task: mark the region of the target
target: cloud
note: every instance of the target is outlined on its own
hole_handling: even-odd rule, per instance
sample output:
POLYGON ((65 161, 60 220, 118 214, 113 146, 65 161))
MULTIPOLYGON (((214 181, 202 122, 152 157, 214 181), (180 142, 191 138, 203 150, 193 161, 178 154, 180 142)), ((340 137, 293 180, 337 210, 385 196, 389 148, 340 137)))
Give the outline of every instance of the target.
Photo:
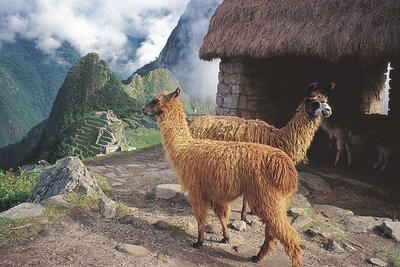
POLYGON ((201 61, 199 57, 199 49, 203 39, 207 32, 210 19, 215 10, 222 0, 200 0, 196 1, 191 1, 188 5, 182 17, 186 19, 187 22, 186 29, 181 29, 184 33, 185 37, 180 37, 185 43, 185 56, 180 59, 176 66, 172 68, 173 72, 178 78, 181 84, 194 99, 215 99, 217 89, 219 64, 220 60, 214 60, 210 62, 201 61))
POLYGON ((144 64, 156 58, 166 42, 168 37, 184 10, 189 0, 153 0, 149 1, 137 0, 89 0, 85 1, 77 0, 35 0, 31 1, 21 0, 0 0, 0 42, 12 42, 17 35, 34 41, 41 50, 52 55, 64 42, 68 42, 82 55, 92 52, 98 52, 101 58, 107 61, 112 69, 125 75, 129 75, 144 64), (137 51, 135 62, 130 60, 133 52, 129 42, 130 37, 138 38, 144 40, 137 51), (122 67, 121 62, 125 62, 122 67))

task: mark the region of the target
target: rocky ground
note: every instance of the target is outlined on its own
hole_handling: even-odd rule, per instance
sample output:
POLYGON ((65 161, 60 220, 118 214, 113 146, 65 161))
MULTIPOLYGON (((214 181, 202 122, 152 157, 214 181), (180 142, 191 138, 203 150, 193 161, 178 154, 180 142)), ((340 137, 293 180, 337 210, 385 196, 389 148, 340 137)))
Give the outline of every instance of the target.
MULTIPOLYGON (((142 151, 132 156, 110 158, 86 164, 89 169, 105 176, 111 185, 111 198, 121 201, 132 209, 131 214, 118 219, 112 218, 106 219, 97 212, 83 212, 73 211, 70 216, 61 222, 52 224, 31 238, 10 244, 0 244, 0 266, 258 266, 290 266, 290 262, 281 245, 261 262, 257 264, 251 262, 250 258, 257 253, 263 240, 263 226, 256 216, 248 215, 247 223, 240 223, 241 199, 232 203, 231 230, 232 236, 230 244, 223 244, 218 241, 222 238, 218 221, 210 210, 205 245, 201 250, 190 247, 196 239, 197 225, 185 196, 175 196, 177 189, 177 179, 165 160, 160 146, 142 151)), ((324 179, 310 168, 301 172, 302 187, 293 199, 289 214, 294 226, 300 232, 305 266, 344 266, 392 266, 397 261, 400 265, 400 234, 396 225, 390 225, 390 221, 396 214, 400 214, 400 200, 392 197, 380 196, 378 191, 367 185, 355 185, 342 177, 324 172, 324 179), (391 237, 384 234, 378 227, 384 223, 393 229, 391 237)))

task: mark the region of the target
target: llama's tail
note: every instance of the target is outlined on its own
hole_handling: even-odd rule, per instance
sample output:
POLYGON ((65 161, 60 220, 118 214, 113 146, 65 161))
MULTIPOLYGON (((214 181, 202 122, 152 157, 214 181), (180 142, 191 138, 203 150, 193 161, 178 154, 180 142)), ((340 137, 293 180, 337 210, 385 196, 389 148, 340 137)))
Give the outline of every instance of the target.
POLYGON ((290 195, 297 191, 298 187, 298 173, 295 167, 293 160, 283 152, 279 151, 281 153, 277 153, 275 157, 271 157, 266 163, 267 163, 266 169, 269 169, 271 173, 268 173, 270 178, 271 183, 275 186, 285 195, 290 195))

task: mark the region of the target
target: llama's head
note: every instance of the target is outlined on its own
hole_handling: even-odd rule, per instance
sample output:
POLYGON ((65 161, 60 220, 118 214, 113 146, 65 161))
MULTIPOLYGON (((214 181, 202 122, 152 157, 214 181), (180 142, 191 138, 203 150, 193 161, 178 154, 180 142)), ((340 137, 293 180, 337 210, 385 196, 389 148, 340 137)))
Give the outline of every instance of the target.
POLYGON ((154 95, 154 97, 151 101, 144 105, 142 109, 142 113, 147 116, 151 116, 153 115, 158 116, 163 113, 163 112, 165 108, 168 103, 169 102, 179 96, 181 89, 177 86, 176 90, 170 93, 161 93, 154 95))
POLYGON ((333 82, 326 87, 322 89, 318 89, 318 83, 314 82, 309 85, 307 91, 307 96, 305 100, 305 109, 308 114, 313 117, 321 116, 328 117, 332 114, 332 110, 328 103, 328 98, 332 93, 334 89, 335 85, 333 82))

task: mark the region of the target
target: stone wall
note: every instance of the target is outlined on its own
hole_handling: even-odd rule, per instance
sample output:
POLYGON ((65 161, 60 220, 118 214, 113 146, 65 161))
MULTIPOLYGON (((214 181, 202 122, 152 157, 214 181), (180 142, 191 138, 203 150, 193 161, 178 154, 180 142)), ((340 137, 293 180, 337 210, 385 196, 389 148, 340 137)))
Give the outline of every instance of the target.
POLYGON ((216 115, 237 116, 249 119, 261 119, 276 126, 282 126, 287 123, 294 113, 296 108, 303 98, 305 94, 306 87, 302 90, 297 90, 299 87, 289 86, 284 86, 286 91, 275 89, 278 87, 272 83, 277 81, 272 76, 275 70, 273 61, 265 61, 257 60, 245 61, 229 59, 220 61, 219 83, 217 87, 216 106, 216 115))
POLYGON ((229 60, 220 62, 219 83, 217 88, 216 109, 217 115, 239 116, 245 118, 255 118, 264 119, 268 121, 273 119, 277 103, 273 97, 274 92, 270 91, 270 78, 268 70, 270 67, 268 62, 255 61, 249 62, 229 60))
MULTIPOLYGON (((277 57, 267 60, 222 59, 220 63, 219 82, 217 89, 216 104, 216 115, 239 116, 245 118, 255 118, 262 119, 278 127, 285 125, 293 115, 298 105, 305 96, 307 85, 311 82, 318 81, 322 87, 333 81, 338 85, 330 101, 334 109, 335 117, 339 119, 343 118, 347 119, 352 116, 356 118, 361 114, 369 114, 380 113, 383 105, 384 86, 387 61, 382 60, 365 63, 360 63, 356 58, 350 58, 337 62, 329 62, 309 57, 277 57)), ((397 84, 392 78, 399 73, 392 69, 391 94, 391 100, 390 107, 392 111, 396 110, 394 97, 397 92, 395 88, 397 84)))
POLYGON ((393 69, 391 70, 390 75, 391 79, 390 84, 391 90, 390 88, 389 112, 389 116, 390 116, 398 121, 400 118, 400 57, 392 60, 391 61, 391 65, 393 69))
POLYGON ((387 66, 381 68, 381 64, 377 64, 373 67, 365 68, 364 73, 364 81, 361 105, 360 108, 360 114, 379 114, 382 112, 384 97, 384 84, 387 77, 383 74, 387 71, 385 69, 387 66))

